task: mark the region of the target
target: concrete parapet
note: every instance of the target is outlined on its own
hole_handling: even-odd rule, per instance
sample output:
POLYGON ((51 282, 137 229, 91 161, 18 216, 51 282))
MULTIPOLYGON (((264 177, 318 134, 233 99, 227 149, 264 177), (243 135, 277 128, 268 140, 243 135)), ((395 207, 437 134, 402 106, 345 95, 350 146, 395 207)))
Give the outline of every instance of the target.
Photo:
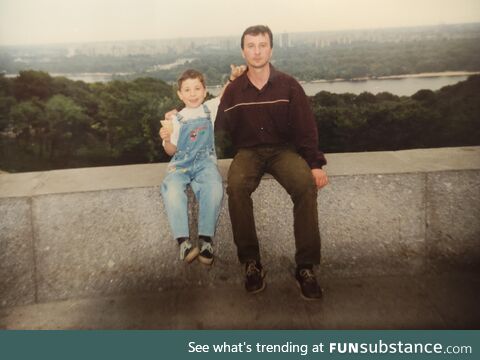
MULTIPOLYGON (((177 259, 177 248, 172 238, 159 192, 167 164, 152 164, 64 170, 15 174, 0 174, 0 307, 62 299, 145 292, 156 292, 180 286, 211 285, 243 282, 243 272, 236 258, 226 201, 223 206, 216 235, 216 263, 210 268, 197 263, 186 266, 177 259)), ((480 147, 466 147, 383 152, 336 154, 327 155, 330 184, 318 194, 320 228, 322 236, 322 273, 341 276, 414 274, 446 266, 479 270, 480 263, 480 147)), ((294 252, 292 206, 290 198, 275 180, 267 175, 253 195, 257 229, 264 263, 270 281, 290 280, 294 265, 293 256, 294 252)), ((192 196, 191 217, 192 233, 196 233, 195 224, 196 205, 192 196)), ((220 160, 219 165, 222 175, 226 175, 231 160, 220 160)))

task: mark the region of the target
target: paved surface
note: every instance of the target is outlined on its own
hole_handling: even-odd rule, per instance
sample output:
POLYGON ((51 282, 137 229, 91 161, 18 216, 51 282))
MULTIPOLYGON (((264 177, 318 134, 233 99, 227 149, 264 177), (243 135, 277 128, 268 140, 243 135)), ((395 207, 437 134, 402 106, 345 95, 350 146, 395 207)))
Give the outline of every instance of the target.
POLYGON ((197 287, 168 290, 153 294, 89 299, 78 299, 9 308, 0 308, 0 328, 5 329, 480 329, 480 277, 478 273, 449 273, 418 276, 343 278, 321 278, 325 296, 323 300, 314 302, 302 300, 299 295, 299 291, 294 281, 277 283, 267 281, 266 291, 256 295, 247 294, 241 285, 218 287, 197 287))

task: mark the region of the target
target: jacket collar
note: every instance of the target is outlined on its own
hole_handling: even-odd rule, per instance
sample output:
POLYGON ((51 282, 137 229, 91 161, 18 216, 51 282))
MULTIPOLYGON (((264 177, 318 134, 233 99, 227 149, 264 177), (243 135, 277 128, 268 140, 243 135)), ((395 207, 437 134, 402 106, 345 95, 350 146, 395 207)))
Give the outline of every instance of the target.
MULTIPOLYGON (((277 78, 278 76, 278 72, 275 68, 271 63, 269 63, 270 69, 269 80, 268 78, 267 84, 269 83, 273 84, 277 78)), ((256 88, 249 80, 247 75, 248 69, 247 70, 241 77, 242 83, 242 90, 246 90, 249 86, 256 88)))

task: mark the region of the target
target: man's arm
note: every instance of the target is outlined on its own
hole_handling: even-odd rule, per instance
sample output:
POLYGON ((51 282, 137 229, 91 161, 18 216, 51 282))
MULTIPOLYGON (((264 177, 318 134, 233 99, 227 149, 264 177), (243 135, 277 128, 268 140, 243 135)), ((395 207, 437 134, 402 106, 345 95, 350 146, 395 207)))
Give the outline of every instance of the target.
POLYGON ((310 167, 316 185, 318 189, 322 188, 328 184, 328 177, 322 166, 326 164, 326 160, 323 153, 318 148, 318 134, 317 125, 315 119, 309 100, 300 84, 297 83, 292 96, 291 103, 290 122, 293 126, 294 130, 294 142, 300 154, 307 162, 310 167))
POLYGON ((227 150, 231 148, 232 144, 230 130, 228 124, 228 120, 227 115, 225 111, 229 106, 232 96, 231 87, 227 87, 221 99, 218 109, 214 126, 216 151, 218 158, 225 158, 227 150))
POLYGON ((296 82, 292 89, 292 94, 290 100, 290 106, 289 121, 293 128, 294 134, 294 142, 298 152, 306 161, 311 169, 320 169, 326 164, 326 160, 323 154, 318 148, 318 133, 316 121, 309 100, 300 84, 296 82))
POLYGON ((218 96, 218 97, 222 97, 225 90, 231 82, 232 82, 246 71, 246 66, 244 65, 237 66, 237 65, 232 64, 230 65, 231 71, 231 72, 228 80, 221 90, 218 96))
POLYGON ((222 97, 225 90, 234 80, 245 72, 247 66, 243 65, 238 66, 231 63, 231 72, 229 76, 229 79, 224 86, 217 97, 211 99, 204 103, 207 105, 211 112, 214 122, 216 121, 216 116, 218 112, 218 108, 222 97))

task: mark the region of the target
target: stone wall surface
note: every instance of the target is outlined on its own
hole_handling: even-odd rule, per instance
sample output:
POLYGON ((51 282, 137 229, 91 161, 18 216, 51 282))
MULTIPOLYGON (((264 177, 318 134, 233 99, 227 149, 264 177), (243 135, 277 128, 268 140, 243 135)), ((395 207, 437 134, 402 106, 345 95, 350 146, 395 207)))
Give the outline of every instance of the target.
MULTIPOLYGON (((243 270, 237 261, 225 196, 215 239, 216 261, 211 268, 195 262, 188 266, 178 261, 177 246, 172 238, 159 190, 165 171, 166 164, 152 164, 63 170, 20 174, 0 174, 0 307, 63 299, 162 291, 168 288, 243 282, 243 270)), ((321 272, 327 276, 347 276, 412 274, 452 267, 478 271, 480 266, 480 147, 467 147, 366 153, 327 154, 330 184, 318 194, 319 223, 322 239, 322 259, 321 272)), ((253 195, 254 210, 263 263, 268 272, 269 281, 290 280, 295 267, 292 204, 288 194, 274 179, 266 175, 253 195)), ((195 218, 199 207, 189 191, 191 233, 196 234, 195 218)), ((221 160, 218 166, 225 179, 231 160, 221 160)))

